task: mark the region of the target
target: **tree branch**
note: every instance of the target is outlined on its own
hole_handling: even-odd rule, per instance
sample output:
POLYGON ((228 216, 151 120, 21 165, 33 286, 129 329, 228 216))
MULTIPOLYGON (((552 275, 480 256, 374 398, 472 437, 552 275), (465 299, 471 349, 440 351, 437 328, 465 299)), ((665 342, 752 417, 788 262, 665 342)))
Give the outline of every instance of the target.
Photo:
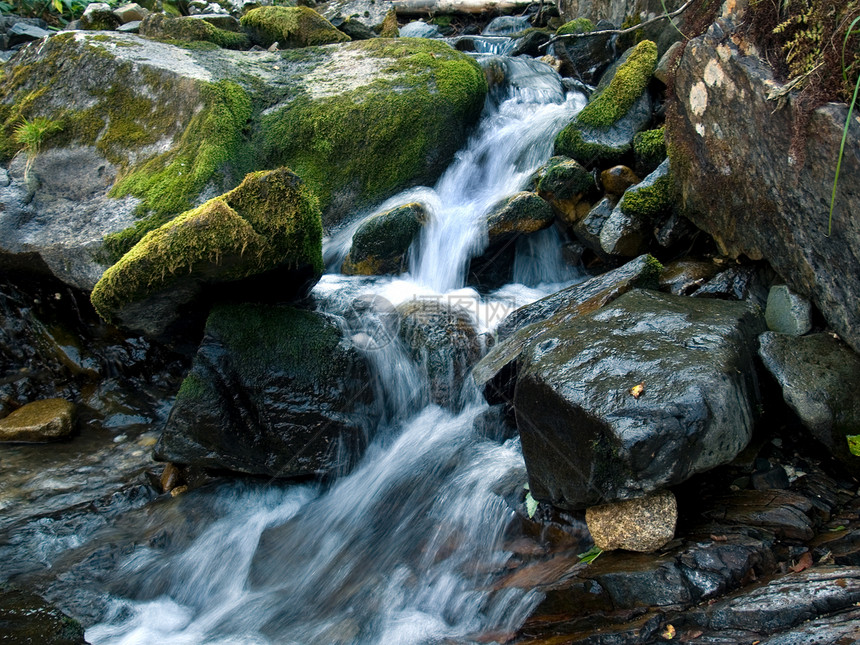
POLYGON ((616 29, 595 31, 583 33, 556 35, 546 43, 538 47, 542 49, 557 41, 570 38, 579 38, 596 36, 615 35, 623 35, 634 32, 639 29, 664 19, 671 19, 679 15, 689 7, 695 0, 687 0, 687 2, 678 9, 673 12, 661 15, 641 23, 625 29, 616 29))

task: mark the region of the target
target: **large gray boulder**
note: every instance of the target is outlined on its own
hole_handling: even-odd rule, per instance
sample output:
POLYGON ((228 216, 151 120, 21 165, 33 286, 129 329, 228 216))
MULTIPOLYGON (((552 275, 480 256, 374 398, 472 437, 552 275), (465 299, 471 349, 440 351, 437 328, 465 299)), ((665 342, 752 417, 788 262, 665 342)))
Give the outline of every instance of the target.
POLYGON ((693 475, 729 462, 747 445, 751 435, 759 395, 754 363, 757 335, 765 328, 759 309, 747 303, 694 299, 646 291, 632 291, 597 311, 550 328, 537 342, 527 345, 521 354, 514 403, 532 495, 562 508, 575 510, 612 501, 639 497, 656 490, 681 483, 693 475))
POLYGON ((156 448, 156 457, 173 462, 275 477, 316 476, 340 465, 337 456, 362 448, 369 434, 372 399, 368 364, 346 340, 336 320, 323 314, 281 306, 232 305, 214 308, 207 322, 206 332, 190 372, 179 391, 164 432, 156 448))
POLYGON ((337 224, 347 214, 367 208, 409 185, 432 183, 449 162, 482 108, 487 85, 478 63, 442 42, 410 39, 366 41, 278 52, 243 52, 210 47, 185 48, 128 34, 69 32, 52 37, 39 46, 27 46, 5 66, 5 81, 0 92, 0 263, 39 265, 70 285, 91 290, 103 272, 146 233, 192 207, 235 187, 249 171, 288 167, 301 176, 319 199, 326 226, 337 224), (13 133, 16 125, 39 116, 58 122, 63 128, 45 138, 28 174, 13 133))
POLYGON ((731 30, 731 22, 727 21, 686 45, 674 79, 675 98, 668 111, 666 133, 673 172, 677 178, 686 215, 700 228, 710 234, 724 254, 767 260, 793 290, 812 299, 834 330, 856 351, 860 351, 860 274, 857 255, 860 248, 860 196, 855 188, 860 184, 860 120, 852 119, 842 161, 832 232, 828 236, 828 210, 847 107, 839 104, 827 104, 814 111, 804 132, 805 160, 801 165, 789 155, 797 106, 790 93, 778 103, 767 96, 780 88, 768 64, 754 54, 741 29, 731 30))

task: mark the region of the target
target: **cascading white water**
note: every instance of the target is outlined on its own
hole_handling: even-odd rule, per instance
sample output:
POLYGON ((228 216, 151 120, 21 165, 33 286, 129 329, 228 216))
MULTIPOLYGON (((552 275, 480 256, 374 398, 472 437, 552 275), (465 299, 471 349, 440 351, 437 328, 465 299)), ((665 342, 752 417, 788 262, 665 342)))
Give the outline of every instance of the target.
MULTIPOLYGON (((367 353, 375 372, 377 399, 382 401, 379 430, 358 466, 328 486, 224 484, 215 496, 199 494, 193 503, 217 517, 189 543, 172 548, 137 547, 118 572, 130 594, 116 594, 106 619, 86 632, 91 644, 173 643, 384 644, 433 643, 517 629, 540 598, 526 589, 495 589, 492 584, 511 556, 504 538, 514 516, 508 500, 519 495, 526 476, 517 438, 501 442, 487 435, 479 419, 490 411, 475 392, 465 398, 465 407, 458 413, 422 403, 420 372, 387 327, 386 310, 372 301, 375 297, 394 306, 412 297, 471 296, 475 318, 487 328, 493 324, 474 291, 463 290, 468 260, 486 244, 483 221, 488 210, 500 199, 521 189, 530 174, 549 157, 555 135, 585 102, 578 96, 565 96, 558 77, 542 63, 526 59, 504 61, 509 71, 509 95, 497 105, 489 105, 477 133, 434 189, 417 189, 392 199, 384 207, 421 199, 433 215, 413 251, 410 273, 395 279, 325 276, 314 292, 321 308, 342 316, 356 346, 367 353)), ((514 273, 532 286, 573 278, 552 247, 560 246, 552 231, 523 246, 514 273)), ((345 252, 337 237, 329 242, 328 261, 333 264, 345 252)), ((176 504, 191 504, 194 492, 175 500, 176 504)), ((540 290, 530 289, 529 297, 539 297, 540 290)), ((153 512, 152 522, 166 521, 153 512)))

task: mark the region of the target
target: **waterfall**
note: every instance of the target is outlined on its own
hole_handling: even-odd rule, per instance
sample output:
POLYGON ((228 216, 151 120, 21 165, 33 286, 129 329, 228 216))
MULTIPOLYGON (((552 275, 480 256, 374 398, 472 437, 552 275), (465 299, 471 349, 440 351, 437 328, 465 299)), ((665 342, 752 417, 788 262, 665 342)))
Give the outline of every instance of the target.
MULTIPOLYGON (((122 562, 107 615, 85 635, 92 644, 156 643, 415 644, 467 640, 517 630, 541 598, 528 589, 493 587, 511 556, 506 536, 515 518, 510 502, 520 498, 526 478, 518 437, 500 438, 486 431, 488 408, 477 392, 466 390, 456 411, 426 403, 427 382, 390 327, 396 306, 416 297, 464 301, 480 330, 489 331, 508 309, 498 303, 533 299, 575 276, 561 261, 558 236, 552 229, 521 244, 513 273, 523 284, 485 299, 464 285, 468 261, 486 245, 485 216, 496 201, 521 189, 535 169, 551 155, 554 136, 585 103, 581 95, 565 95, 558 76, 545 64, 526 59, 504 59, 508 81, 506 94, 489 101, 477 132, 434 188, 413 189, 392 199, 382 208, 417 200, 427 205, 431 218, 411 252, 409 273, 395 278, 369 278, 326 275, 313 292, 320 308, 340 316, 356 347, 369 357, 380 407, 380 427, 357 467, 326 485, 234 482, 220 485, 217 491, 194 491, 150 511, 149 526, 165 525, 183 511, 213 518, 176 544, 154 546, 143 541, 122 562)), ((327 256, 330 266, 344 255, 353 226, 328 241, 327 256)))

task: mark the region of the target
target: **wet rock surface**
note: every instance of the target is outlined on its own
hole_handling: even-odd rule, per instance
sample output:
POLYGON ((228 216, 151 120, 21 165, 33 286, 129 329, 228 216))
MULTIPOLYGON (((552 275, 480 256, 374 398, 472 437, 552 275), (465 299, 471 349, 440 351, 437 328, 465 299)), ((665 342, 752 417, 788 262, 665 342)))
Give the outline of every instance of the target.
POLYGON ((205 335, 189 374, 184 381, 155 452, 160 459, 189 465, 278 477, 314 476, 338 467, 340 458, 355 456, 366 443, 373 395, 366 361, 345 337, 336 320, 323 314, 284 306, 226 305, 214 309, 207 322, 205 335))
POLYGON ((631 291, 598 311, 552 327, 537 342, 527 345, 520 358, 514 403, 533 495, 563 508, 575 509, 621 499, 627 499, 681 482, 693 475, 731 460, 749 442, 759 396, 753 361, 757 335, 764 326, 759 313, 751 305, 717 301, 699 301, 645 291, 631 291), (659 337, 650 330, 660 328, 659 337))

